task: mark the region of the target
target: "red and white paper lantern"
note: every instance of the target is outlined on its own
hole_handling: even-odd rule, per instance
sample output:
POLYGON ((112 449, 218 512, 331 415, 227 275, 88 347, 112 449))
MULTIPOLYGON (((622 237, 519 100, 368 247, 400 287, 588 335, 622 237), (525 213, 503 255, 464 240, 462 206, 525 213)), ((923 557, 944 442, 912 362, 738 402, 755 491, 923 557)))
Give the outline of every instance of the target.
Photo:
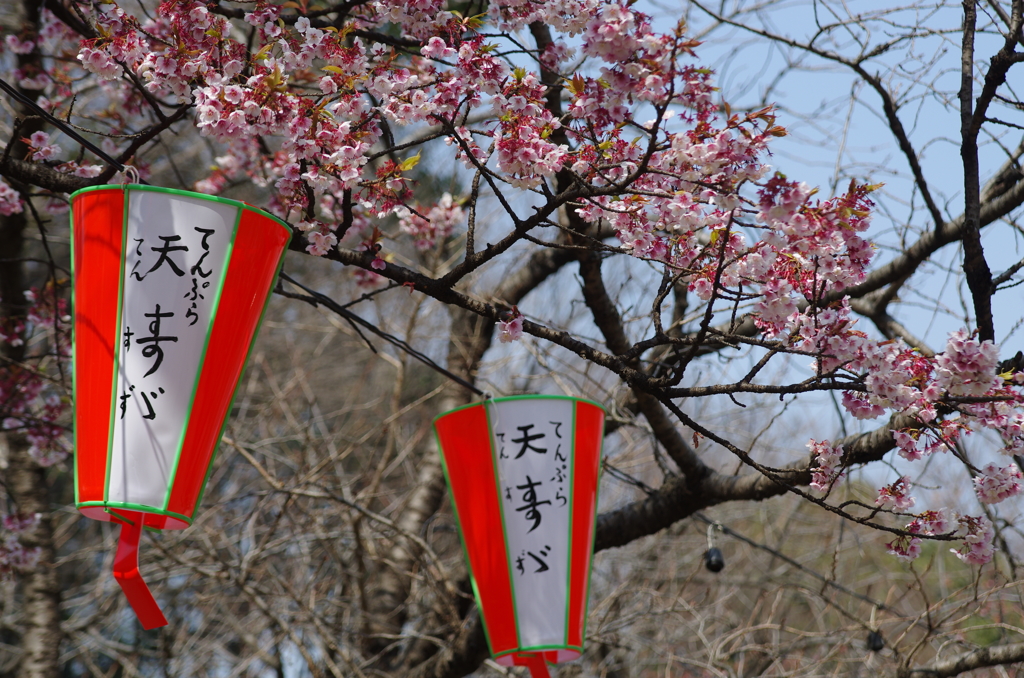
POLYGON ((546 664, 578 659, 583 649, 590 567, 594 541, 599 469, 604 423, 604 409, 590 401, 560 396, 523 396, 490 400, 445 413, 434 421, 443 463, 467 557, 470 576, 492 654, 500 665, 528 666, 535 677, 548 676, 546 664))
POLYGON ((77 508, 88 517, 123 525, 113 572, 146 629, 167 623, 140 575, 137 550, 142 528, 181 529, 191 525, 233 396, 292 233, 287 224, 242 202, 156 187, 129 185, 88 188, 72 194, 74 307, 75 477, 77 508))

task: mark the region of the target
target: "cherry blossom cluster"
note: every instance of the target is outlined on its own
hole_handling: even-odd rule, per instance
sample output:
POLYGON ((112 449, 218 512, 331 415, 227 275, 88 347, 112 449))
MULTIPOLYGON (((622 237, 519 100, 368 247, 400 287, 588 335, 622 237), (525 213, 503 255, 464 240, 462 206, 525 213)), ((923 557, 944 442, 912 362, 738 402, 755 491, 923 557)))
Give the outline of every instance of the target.
POLYGON ((134 67, 149 50, 139 31, 139 22, 115 3, 96 3, 91 6, 92 12, 91 19, 101 37, 83 42, 78 58, 84 68, 105 80, 111 80, 119 77, 124 66, 134 67))
POLYGON ((8 216, 23 212, 24 206, 21 198, 18 192, 14 190, 11 186, 0 178, 0 215, 8 216))
POLYGON ((426 39, 436 32, 439 28, 443 28, 453 16, 450 12, 442 9, 446 4, 445 0, 380 0, 372 4, 377 13, 377 22, 389 22, 396 26, 401 26, 404 33, 413 38, 426 39))
POLYGON ((533 0, 497 0, 488 4, 488 10, 491 18, 501 31, 514 31, 533 22, 543 22, 570 36, 578 35, 594 17, 602 3, 598 0, 565 0, 561 2, 537 2, 533 0))
POLYGON ((908 476, 902 476, 891 484, 880 489, 879 494, 876 500, 876 505, 885 508, 889 508, 901 512, 913 507, 916 502, 915 498, 909 495, 911 482, 908 476))
POLYGON ((947 507, 938 510, 922 512, 904 528, 913 536, 902 535, 887 544, 888 552, 902 560, 909 561, 916 559, 921 553, 921 538, 913 535, 929 536, 955 534, 964 538, 960 549, 949 549, 965 563, 979 565, 991 562, 995 552, 994 542, 995 533, 991 522, 983 516, 959 516, 947 507))
POLYGON ((1022 411, 1019 390, 1024 373, 1017 372, 1013 374, 1003 387, 994 389, 994 393, 1002 395, 1004 399, 987 402, 963 404, 961 409, 986 428, 996 431, 1001 435, 1004 446, 1002 452, 1007 455, 1011 455, 1024 453, 1024 411, 1022 411))
MULTIPOLYGON (((819 355, 814 364, 819 373, 844 372, 861 380, 865 391, 845 391, 842 401, 844 408, 857 418, 872 419, 891 411, 912 415, 920 424, 891 432, 900 456, 912 462, 954 448, 965 435, 985 427, 999 432, 1004 440, 1003 454, 1014 454, 1024 448, 1021 407, 1024 402, 1017 375, 997 375, 998 356, 993 342, 980 342, 964 329, 950 335, 945 352, 931 358, 909 348, 900 340, 877 342, 856 329, 847 304, 843 302, 819 310, 795 311, 785 320, 786 339, 793 347, 819 355), (992 397, 990 402, 951 403, 950 397, 992 397)), ((998 503, 1021 492, 1021 471, 1014 465, 987 464, 974 479, 975 492, 982 503, 998 503)), ((993 530, 982 517, 962 516, 959 520, 965 544, 956 552, 963 561, 976 564, 991 560, 993 530)), ((901 511, 913 507, 914 499, 908 495, 909 480, 905 477, 879 490, 876 505, 901 511)), ((920 552, 920 537, 902 537, 889 544, 890 552, 904 559, 914 559, 920 552)), ((815 488, 827 487, 839 460, 822 464, 814 472, 815 488)), ((942 533, 926 520, 916 520, 906 529, 922 536, 942 533)))
POLYGON ((967 429, 965 422, 959 419, 947 419, 931 425, 926 428, 915 427, 893 431, 893 436, 900 456, 910 461, 917 461, 938 452, 943 452, 952 448, 967 429))
POLYGON ((819 442, 812 439, 807 446, 812 452, 817 466, 812 469, 812 479, 810 484, 813 489, 823 493, 829 492, 837 481, 844 475, 841 470, 844 451, 842 446, 832 446, 828 440, 819 442))
POLYGON ((38 514, 27 515, 23 514, 4 515, 0 513, 0 524, 2 528, 0 544, 0 580, 8 579, 14 571, 29 571, 35 567, 40 555, 40 547, 27 548, 21 544, 19 535, 33 529, 42 517, 38 514))
POLYGON ((963 561, 970 564, 984 564, 990 562, 994 555, 995 548, 994 543, 995 533, 991 522, 983 516, 977 517, 964 516, 959 519, 960 527, 966 532, 963 545, 960 549, 950 549, 954 554, 963 561))
POLYGON ((1004 467, 1000 467, 994 463, 988 463, 974 479, 975 490, 979 500, 983 503, 990 504, 997 503, 1020 493, 1022 488, 1021 483, 1024 477, 1015 463, 1004 467))
POLYGON ((546 91, 535 74, 517 71, 502 92, 493 96, 493 108, 499 116, 500 123, 493 136, 497 152, 497 168, 506 174, 506 178, 511 185, 518 188, 532 188, 540 185, 544 177, 551 177, 560 169, 568 154, 568 145, 551 142, 550 137, 562 125, 545 106, 544 97, 546 91))
POLYGON ((910 561, 914 560, 920 556, 921 552, 922 539, 920 537, 901 535, 892 541, 886 544, 888 553, 895 556, 899 559, 905 561, 910 561))
POLYGON ((415 245, 419 250, 425 250, 434 247, 436 243, 452 234, 456 226, 460 224, 464 218, 464 213, 461 207, 447 191, 436 204, 423 214, 419 211, 414 212, 406 207, 398 211, 400 230, 416 238, 415 245))
MULTIPOLYGON (((993 342, 980 342, 964 329, 951 334, 944 352, 932 358, 910 348, 900 340, 876 341, 857 329, 847 301, 843 300, 825 307, 791 312, 779 330, 790 347, 818 355, 813 366, 821 374, 841 372, 862 382, 864 391, 845 391, 841 400, 845 409, 859 419, 874 419, 890 411, 913 415, 921 425, 892 431, 900 456, 912 461, 952 448, 964 435, 981 428, 994 429, 1002 435, 1005 445, 1002 451, 1008 455, 1020 451, 1024 442, 1021 383, 1021 375, 998 375, 998 355, 993 342), (956 397, 987 397, 992 401, 958 403, 949 400, 956 397), (957 410, 961 416, 942 418, 957 410)), ((1000 487, 999 491, 983 495, 998 498, 1005 487, 1013 487, 1006 479, 997 481, 992 477, 985 486, 1000 487)))
POLYGON ((20 62, 10 75, 10 79, 17 83, 22 89, 32 91, 38 104, 45 109, 53 108, 52 98, 68 100, 74 93, 70 85, 72 65, 76 52, 69 51, 67 47, 77 45, 79 37, 48 9, 43 9, 40 13, 39 30, 37 34, 6 35, 2 46, 15 54, 23 55, 39 52, 55 55, 60 57, 49 62, 45 68, 40 68, 35 59, 31 59, 20 62))
POLYGON ((805 312, 794 311, 785 321, 786 339, 793 347, 820 355, 815 362, 816 369, 823 374, 841 370, 861 380, 865 391, 845 391, 842 400, 844 408, 857 418, 872 419, 891 411, 912 415, 924 425, 892 432, 902 457, 916 460, 954 445, 962 435, 976 428, 991 428, 1001 433, 1005 443, 1004 454, 1012 454, 1021 449, 1023 417, 1019 407, 1024 400, 1017 375, 1005 380, 997 374, 998 357, 993 342, 980 342, 962 329, 951 335, 945 352, 931 358, 913 350, 900 340, 874 341, 855 328, 857 321, 852 317, 847 301, 842 301, 824 309, 805 312), (990 397, 992 402, 956 404, 961 416, 953 419, 940 419, 940 407, 954 407, 947 399, 952 396, 990 397))
POLYGON ((53 143, 48 133, 40 131, 34 133, 28 138, 21 139, 29 148, 29 157, 34 161, 44 162, 53 166, 60 171, 80 177, 91 178, 99 175, 103 169, 98 165, 82 164, 76 161, 61 162, 60 157, 63 152, 59 144, 53 143))
POLYGON ((936 357, 936 385, 952 395, 973 396, 981 396, 1000 385, 1001 379, 996 373, 999 360, 998 349, 992 341, 980 342, 971 337, 967 330, 961 329, 951 334, 944 352, 936 357))
POLYGON ((508 313, 506 318, 498 322, 498 335, 500 342, 505 343, 516 341, 522 336, 524 318, 517 307, 513 306, 512 310, 508 313))

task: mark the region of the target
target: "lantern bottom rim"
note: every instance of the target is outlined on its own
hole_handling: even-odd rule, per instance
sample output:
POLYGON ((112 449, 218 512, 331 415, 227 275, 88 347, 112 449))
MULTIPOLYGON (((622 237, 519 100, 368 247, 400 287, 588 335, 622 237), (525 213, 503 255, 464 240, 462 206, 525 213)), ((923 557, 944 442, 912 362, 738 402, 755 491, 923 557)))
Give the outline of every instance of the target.
POLYGON ((178 530, 188 528, 192 522, 192 517, 146 505, 118 502, 89 501, 75 504, 79 511, 85 516, 92 519, 107 522, 123 523, 129 521, 126 517, 117 515, 119 510, 137 512, 144 514, 144 527, 154 529, 178 530))
POLYGON ((494 661, 503 666, 525 666, 529 658, 539 655, 548 663, 554 664, 572 661, 579 658, 582 654, 582 647, 564 645, 541 646, 516 648, 494 656, 494 661))

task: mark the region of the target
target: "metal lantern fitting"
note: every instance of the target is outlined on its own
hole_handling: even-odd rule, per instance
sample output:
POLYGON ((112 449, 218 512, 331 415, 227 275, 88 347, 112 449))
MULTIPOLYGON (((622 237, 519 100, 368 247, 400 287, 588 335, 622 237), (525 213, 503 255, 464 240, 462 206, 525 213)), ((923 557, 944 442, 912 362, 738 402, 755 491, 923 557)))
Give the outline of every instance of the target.
POLYGON ((88 517, 122 525, 113 573, 143 625, 147 630, 167 623, 138 570, 138 544, 142 529, 183 529, 192 522, 239 379, 292 232, 282 221, 243 203, 194 193, 138 185, 91 187, 72 194, 74 308, 75 482, 77 508, 88 517))
POLYGON ((574 660, 582 654, 590 570, 594 542, 599 470, 605 411, 597 404, 576 398, 556 396, 523 396, 490 400, 444 413, 434 421, 441 455, 463 541, 474 592, 492 654, 500 665, 528 666, 534 678, 548 677, 547 664, 574 660))

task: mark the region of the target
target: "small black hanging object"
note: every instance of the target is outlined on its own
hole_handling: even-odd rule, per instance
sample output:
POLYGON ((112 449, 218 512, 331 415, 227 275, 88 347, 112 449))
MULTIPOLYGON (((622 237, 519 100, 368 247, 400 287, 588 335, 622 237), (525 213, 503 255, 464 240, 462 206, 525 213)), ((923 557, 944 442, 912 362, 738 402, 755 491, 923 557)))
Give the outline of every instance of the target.
POLYGON ((880 652, 885 646, 885 642, 881 634, 876 631, 870 631, 867 637, 866 642, 867 648, 872 652, 880 652))
POLYGON ((724 558, 720 549, 716 547, 711 547, 704 552, 704 563, 707 570, 716 573, 721 571, 724 567, 724 558))

